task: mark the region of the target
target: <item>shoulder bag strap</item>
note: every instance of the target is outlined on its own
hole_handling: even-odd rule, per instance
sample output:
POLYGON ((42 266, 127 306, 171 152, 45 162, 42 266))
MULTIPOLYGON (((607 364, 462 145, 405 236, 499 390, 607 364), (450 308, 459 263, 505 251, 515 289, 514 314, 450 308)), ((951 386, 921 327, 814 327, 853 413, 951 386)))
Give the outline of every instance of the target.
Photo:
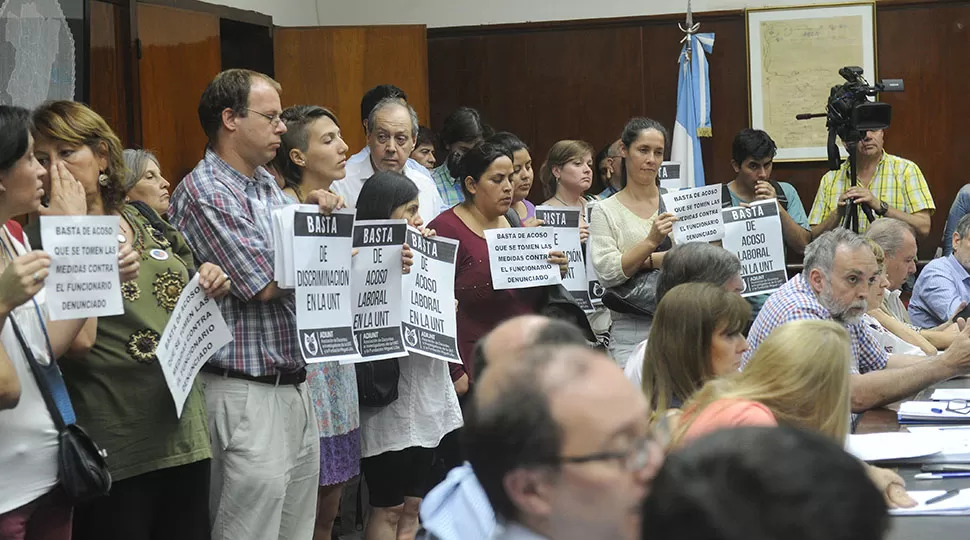
POLYGON ((76 421, 73 409, 63 379, 53 357, 49 366, 41 366, 37 361, 32 350, 23 335, 11 312, 8 316, 9 321, 25 355, 56 427, 59 432, 64 430, 66 424, 72 424, 76 421))

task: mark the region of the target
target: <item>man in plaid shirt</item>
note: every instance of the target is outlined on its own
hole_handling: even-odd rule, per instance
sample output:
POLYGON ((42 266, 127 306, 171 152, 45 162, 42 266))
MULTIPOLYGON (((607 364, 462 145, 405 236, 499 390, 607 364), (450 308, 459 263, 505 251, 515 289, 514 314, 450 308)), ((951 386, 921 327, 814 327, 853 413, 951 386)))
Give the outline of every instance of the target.
MULTIPOLYGON (((172 224, 184 234, 198 262, 212 262, 222 267, 231 279, 231 293, 218 303, 235 340, 216 353, 201 373, 205 389, 213 454, 210 505, 213 539, 308 539, 313 535, 319 467, 319 440, 313 407, 305 382, 306 372, 297 341, 294 295, 274 283, 274 254, 270 222, 270 210, 290 203, 263 165, 272 159, 287 128, 281 119, 280 85, 266 75, 237 69, 220 72, 204 91, 198 108, 201 124, 210 140, 203 159, 173 192, 169 214, 172 224)), ((342 199, 328 192, 315 191, 307 195, 307 202, 318 204, 324 214, 342 205, 342 199)))
POLYGON ((923 174, 915 163, 884 151, 884 130, 873 130, 865 133, 857 148, 857 186, 850 187, 850 173, 848 159, 844 162, 839 170, 826 173, 821 180, 809 218, 813 237, 838 226, 845 214, 847 201, 853 200, 856 204, 860 234, 868 228, 869 222, 863 211, 863 207, 868 207, 875 216, 895 218, 908 223, 923 239, 930 233, 931 216, 935 210, 935 204, 923 174))
POLYGON ((970 325, 965 329, 945 352, 929 358, 895 354, 890 356, 882 349, 861 320, 867 308, 867 300, 870 287, 878 286, 879 269, 871 247, 862 237, 844 228, 838 228, 821 236, 806 247, 803 272, 795 276, 770 297, 755 320, 748 335, 749 349, 742 358, 744 365, 774 328, 788 322, 798 320, 833 320, 843 324, 850 335, 852 352, 851 373, 852 411, 860 412, 887 404, 917 393, 935 383, 970 371, 970 325))

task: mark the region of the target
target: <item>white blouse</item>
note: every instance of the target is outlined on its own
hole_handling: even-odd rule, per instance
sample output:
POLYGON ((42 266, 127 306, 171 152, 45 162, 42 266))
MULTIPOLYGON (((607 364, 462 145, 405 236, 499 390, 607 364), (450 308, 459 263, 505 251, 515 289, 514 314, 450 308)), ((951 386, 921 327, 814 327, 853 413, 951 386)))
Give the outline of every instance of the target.
MULTIPOLYGON (((4 323, 0 335, 0 341, 14 366, 21 386, 21 396, 18 405, 12 409, 0 410, 0 493, 0 515, 25 505, 48 493, 58 483, 58 434, 51 416, 20 344, 16 337, 9 319, 14 318, 38 360, 43 363, 49 362, 49 355, 45 338, 33 302, 29 301, 15 309, 4 323)), ((47 312, 45 292, 43 288, 35 297, 44 318, 47 312)), ((18 255, 26 253, 30 249, 11 238, 18 255)))
POLYGON ((648 219, 643 219, 635 214, 625 206, 614 196, 599 202, 592 209, 589 244, 593 266, 600 282, 605 287, 614 287, 624 283, 631 277, 624 274, 622 268, 622 255, 647 237, 658 214, 656 213, 648 219))

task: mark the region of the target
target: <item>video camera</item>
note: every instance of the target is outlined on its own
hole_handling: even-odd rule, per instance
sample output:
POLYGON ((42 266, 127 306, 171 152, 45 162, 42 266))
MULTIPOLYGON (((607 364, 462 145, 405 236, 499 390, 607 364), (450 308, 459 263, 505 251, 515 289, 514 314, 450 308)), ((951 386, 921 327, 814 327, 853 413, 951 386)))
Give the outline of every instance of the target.
MULTIPOLYGON (((836 135, 844 142, 849 156, 851 187, 857 184, 856 162, 857 143, 864 138, 867 131, 874 131, 888 128, 891 121, 891 105, 869 100, 879 92, 900 92, 904 90, 903 79, 886 79, 875 85, 870 85, 863 76, 863 68, 855 66, 847 66, 840 69, 839 74, 848 82, 832 87, 825 113, 801 114, 796 115, 796 119, 801 120, 820 117, 825 117, 828 131, 828 161, 830 170, 838 170, 840 166, 840 155, 837 144, 836 135)), ((858 226, 854 203, 850 202, 846 208, 845 227, 858 232, 858 226)), ((872 222, 875 218, 871 209, 863 207, 866 217, 872 222)))

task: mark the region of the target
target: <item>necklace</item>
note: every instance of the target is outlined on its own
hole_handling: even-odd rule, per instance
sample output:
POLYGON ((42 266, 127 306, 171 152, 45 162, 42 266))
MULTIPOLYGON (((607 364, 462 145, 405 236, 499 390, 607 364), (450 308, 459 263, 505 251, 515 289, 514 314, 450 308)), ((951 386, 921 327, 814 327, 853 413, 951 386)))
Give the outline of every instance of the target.
MULTIPOLYGON (((574 205, 571 205, 566 202, 562 199, 556 194, 554 198, 566 207, 571 207, 574 205)), ((586 202, 581 196, 579 199, 580 206, 581 208, 585 208, 586 204, 586 202)))

